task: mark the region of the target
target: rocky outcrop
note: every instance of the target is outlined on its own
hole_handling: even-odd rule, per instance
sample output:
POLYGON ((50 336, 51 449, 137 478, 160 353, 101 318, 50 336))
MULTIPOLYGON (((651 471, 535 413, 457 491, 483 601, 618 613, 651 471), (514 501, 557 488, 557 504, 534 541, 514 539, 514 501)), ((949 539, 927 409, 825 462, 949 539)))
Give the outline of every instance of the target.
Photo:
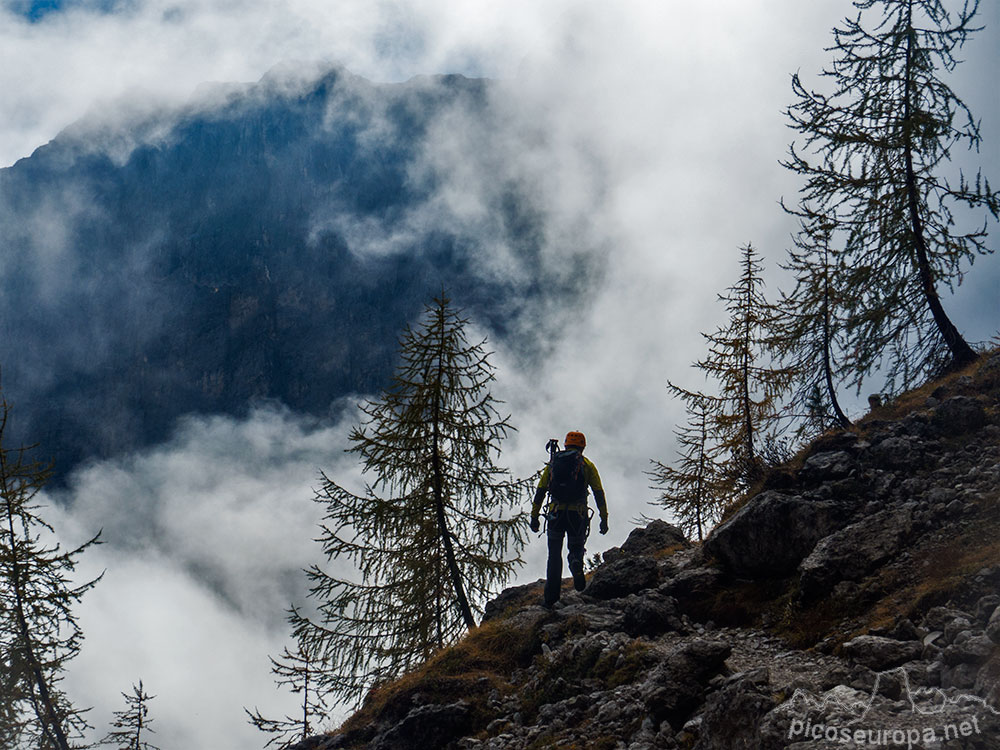
MULTIPOLYGON (((1000 435, 995 391, 983 392, 976 377, 951 380, 895 419, 872 420, 853 431, 824 435, 799 463, 781 468, 781 476, 715 529, 701 548, 661 520, 633 532, 621 547, 607 552, 581 594, 566 584, 562 599, 552 610, 540 607, 540 583, 509 589, 485 607, 489 628, 510 629, 509 641, 525 644, 531 660, 500 676, 490 690, 469 690, 370 718, 366 730, 325 738, 325 747, 408 747, 406 737, 420 735, 437 747, 471 750, 525 750, 548 747, 642 750, 827 750, 855 746, 907 746, 939 749, 992 750, 1000 746, 1000 435)), ((1000 356, 980 368, 1000 389, 1000 356)))
POLYGON ((615 599, 656 587, 659 582, 659 569, 655 560, 646 556, 623 556, 610 563, 603 565, 595 571, 587 585, 586 592, 589 596, 599 599, 615 599))
POLYGON ((847 658, 872 670, 877 671, 889 670, 920 658, 923 652, 923 644, 918 641, 902 641, 886 637, 874 635, 861 635, 842 645, 842 652, 847 658))
POLYGON ((800 581, 800 594, 804 600, 813 600, 830 592, 836 584, 844 580, 858 581, 882 563, 898 554, 904 547, 912 532, 915 502, 902 506, 885 509, 830 534, 819 541, 805 560, 799 565, 800 581))
POLYGON ((819 541, 842 526, 845 513, 837 503, 798 495, 789 495, 774 491, 768 491, 752 499, 731 518, 717 527, 706 540, 704 545, 707 552, 721 560, 727 568, 751 576, 780 576, 794 570, 819 541))

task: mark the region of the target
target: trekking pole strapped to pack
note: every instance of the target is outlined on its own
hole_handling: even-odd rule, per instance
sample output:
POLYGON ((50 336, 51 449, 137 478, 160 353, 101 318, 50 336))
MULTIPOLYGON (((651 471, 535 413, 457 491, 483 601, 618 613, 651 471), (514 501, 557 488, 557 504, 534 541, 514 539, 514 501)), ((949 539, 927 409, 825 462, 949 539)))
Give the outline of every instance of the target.
POLYGON ((552 496, 552 486, 553 466, 556 454, 559 452, 559 442, 557 438, 552 438, 547 442, 545 447, 549 455, 548 467, 549 475, 549 480, 546 489, 546 493, 548 501, 546 504, 544 516, 545 520, 545 525, 543 529, 543 533, 547 533, 547 527, 553 503, 552 496))

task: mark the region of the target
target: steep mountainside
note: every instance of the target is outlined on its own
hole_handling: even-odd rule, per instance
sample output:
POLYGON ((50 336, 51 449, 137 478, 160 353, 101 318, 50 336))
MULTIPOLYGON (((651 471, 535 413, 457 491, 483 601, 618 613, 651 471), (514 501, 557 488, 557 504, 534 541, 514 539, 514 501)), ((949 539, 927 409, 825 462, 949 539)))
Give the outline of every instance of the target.
MULTIPOLYGON (((474 158, 504 160, 492 145, 513 141, 495 136, 502 120, 495 111, 496 91, 488 81, 445 76, 383 86, 335 68, 307 81, 277 70, 255 85, 206 87, 183 110, 141 112, 116 122, 99 112, 0 174, 0 355, 5 393, 17 405, 23 437, 56 457, 59 471, 85 457, 111 455, 163 437, 177 416, 188 412, 238 412, 254 399, 277 399, 297 410, 323 414, 340 395, 377 390, 391 371, 398 332, 443 285, 477 321, 502 334, 532 302, 540 273, 543 216, 515 171, 492 170, 487 193, 461 195, 467 215, 459 216, 440 191, 453 190, 451 169, 467 156, 440 152, 454 123, 481 139, 474 158), (503 275, 489 263, 505 263, 503 275)), ((547 297, 568 294, 586 283, 586 273, 546 273, 547 297)))
POLYGON ((663 520, 634 531, 620 549, 607 551, 581 595, 568 589, 553 611, 541 607, 541 582, 506 591, 490 604, 482 627, 414 673, 372 692, 358 713, 334 733, 301 742, 295 750, 342 748, 461 748, 468 750, 567 748, 818 750, 849 747, 972 748, 984 750, 1000 748, 1000 353, 992 353, 971 368, 901 398, 871 414, 852 430, 823 435, 788 465, 772 472, 764 486, 697 547, 663 520))

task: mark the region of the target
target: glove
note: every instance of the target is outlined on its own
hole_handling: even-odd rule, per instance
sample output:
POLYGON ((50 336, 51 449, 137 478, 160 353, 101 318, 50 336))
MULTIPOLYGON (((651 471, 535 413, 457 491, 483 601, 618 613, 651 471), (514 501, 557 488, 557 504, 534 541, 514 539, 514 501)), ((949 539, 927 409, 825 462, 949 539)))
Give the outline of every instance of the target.
POLYGON ((538 515, 532 515, 530 521, 529 525, 532 532, 538 532, 540 527, 540 523, 538 515))
POLYGON ((607 533, 609 529, 608 520, 607 518, 602 518, 600 522, 599 533, 603 535, 607 533))

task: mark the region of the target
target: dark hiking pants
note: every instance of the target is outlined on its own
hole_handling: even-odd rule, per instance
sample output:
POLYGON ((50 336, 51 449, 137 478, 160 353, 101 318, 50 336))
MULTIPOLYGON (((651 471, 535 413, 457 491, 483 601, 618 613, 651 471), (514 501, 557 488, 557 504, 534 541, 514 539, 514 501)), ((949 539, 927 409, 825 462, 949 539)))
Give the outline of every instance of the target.
POLYGON ((589 519, 586 512, 563 509, 548 518, 547 527, 548 557, 544 597, 545 603, 550 605, 559 600, 562 580, 562 553, 563 537, 566 536, 567 548, 567 559, 571 572, 576 561, 583 566, 589 519))

